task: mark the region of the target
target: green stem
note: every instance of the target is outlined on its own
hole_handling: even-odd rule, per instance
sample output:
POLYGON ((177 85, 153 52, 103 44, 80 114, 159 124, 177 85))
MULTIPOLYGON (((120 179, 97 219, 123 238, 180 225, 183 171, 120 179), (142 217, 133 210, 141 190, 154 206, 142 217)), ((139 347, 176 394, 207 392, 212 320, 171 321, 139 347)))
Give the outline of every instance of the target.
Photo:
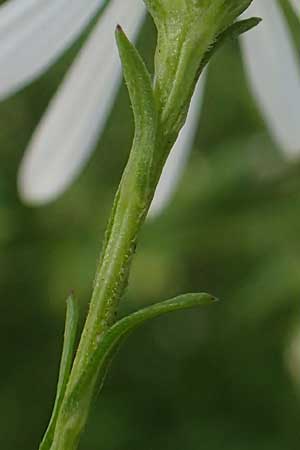
POLYGON ((103 379, 106 366, 96 360, 100 347, 111 330, 116 318, 117 308, 127 286, 129 273, 139 233, 148 211, 166 158, 185 120, 195 83, 203 67, 207 51, 212 48, 223 31, 227 29, 242 10, 252 1, 250 0, 214 0, 213 5, 210 0, 201 1, 190 0, 144 0, 152 12, 158 28, 159 42, 156 59, 156 83, 154 88, 149 74, 139 54, 127 39, 119 26, 117 30, 117 40, 122 61, 125 79, 127 83, 135 119, 135 135, 132 150, 119 187, 106 233, 102 254, 97 271, 90 307, 66 389, 55 424, 55 430, 50 450, 76 450, 99 384, 103 379), (173 37, 179 26, 181 27, 180 44, 177 49, 177 42, 173 37), (91 362, 96 361, 91 370, 91 362), (174 52, 174 45, 178 51, 174 52))
POLYGON ((157 140, 157 115, 151 80, 144 64, 134 47, 128 41, 119 27, 117 33, 117 39, 123 60, 124 72, 133 106, 135 119, 135 135, 132 150, 117 193, 107 230, 101 258, 98 267, 89 311, 71 373, 65 395, 57 421, 54 438, 51 450, 75 450, 86 422, 90 407, 94 398, 100 367, 95 370, 88 384, 88 389, 74 400, 74 391, 78 392, 78 386, 106 333, 115 321, 118 305, 127 286, 132 257, 135 251, 138 235, 151 203, 155 189, 155 180, 159 178, 153 174, 153 163, 154 151, 157 140))
MULTIPOLYGON (((115 200, 116 206, 111 219, 112 225, 108 227, 104 252, 99 265, 89 311, 74 364, 69 381, 66 394, 66 398, 71 394, 83 372, 96 351, 103 336, 110 326, 114 323, 118 304, 127 286, 129 271, 139 232, 150 204, 150 198, 146 202, 142 193, 137 190, 133 192, 130 187, 130 180, 135 174, 134 169, 129 162, 115 200)), ((72 414, 69 406, 63 408, 57 424, 56 435, 51 450, 74 450, 85 423, 92 398, 97 379, 97 374, 95 374, 94 381, 90 386, 89 395, 80 403, 71 406, 72 414)))

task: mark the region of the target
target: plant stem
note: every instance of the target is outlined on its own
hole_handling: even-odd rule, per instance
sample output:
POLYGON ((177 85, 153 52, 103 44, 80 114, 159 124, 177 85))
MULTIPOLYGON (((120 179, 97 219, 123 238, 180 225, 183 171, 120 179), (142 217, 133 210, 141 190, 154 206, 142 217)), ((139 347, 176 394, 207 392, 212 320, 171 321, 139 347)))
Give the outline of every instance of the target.
POLYGON ((106 361, 97 362, 98 351, 112 326, 116 320, 117 308, 127 286, 132 258, 135 252, 138 236, 150 206, 165 161, 185 120, 195 85, 202 69, 206 53, 216 42, 218 36, 231 25, 234 20, 252 0, 218 0, 201 2, 197 0, 177 1, 176 5, 170 0, 145 0, 153 14, 158 29, 159 43, 156 55, 156 82, 153 88, 150 75, 136 49, 129 42, 119 26, 117 29, 117 40, 122 61, 125 79, 127 83, 135 119, 135 135, 132 150, 117 193, 105 237, 102 253, 98 267, 90 307, 63 399, 57 418, 53 440, 50 450, 76 450, 99 384, 103 381, 106 368, 106 361), (180 39, 178 43, 174 38, 174 32, 178 33, 180 29, 180 39))
MULTIPOLYGON (((125 171, 115 199, 115 204, 107 230, 103 253, 99 263, 89 311, 76 356, 66 392, 66 400, 72 392, 81 376, 97 349, 102 337, 109 327, 114 323, 118 304, 126 288, 132 257, 135 251, 138 234, 143 223, 151 202, 152 195, 146 200, 144 194, 140 189, 133 189, 135 173, 134 166, 130 160, 125 171)), ((87 396, 84 400, 85 404, 72 405, 72 415, 68 404, 64 413, 64 404, 57 425, 57 430, 51 450, 75 450, 90 407, 86 406, 91 403, 97 378, 97 373, 93 383, 91 383, 90 390, 87 396)))

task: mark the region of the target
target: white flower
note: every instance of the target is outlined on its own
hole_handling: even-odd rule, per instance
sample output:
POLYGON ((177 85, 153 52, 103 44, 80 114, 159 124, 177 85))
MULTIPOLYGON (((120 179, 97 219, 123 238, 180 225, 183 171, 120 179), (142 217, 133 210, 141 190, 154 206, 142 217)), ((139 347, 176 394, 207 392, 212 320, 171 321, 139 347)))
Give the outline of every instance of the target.
MULTIPOLYGON (((34 204, 42 204, 55 198, 69 185, 85 164, 103 129, 119 86, 121 77, 121 68, 114 40, 114 28, 117 23, 122 24, 131 39, 135 39, 144 19, 145 9, 142 0, 111 0, 67 75, 36 130, 27 150, 19 171, 19 189, 24 200, 34 204)), ((0 98, 4 98, 26 85, 47 69, 79 35, 106 2, 102 0, 8 0, 0 9, 0 98)), ((263 17, 263 22, 256 29, 242 36, 241 40, 249 81, 267 125, 274 138, 289 156, 298 155, 300 148, 300 128, 298 121, 300 110, 300 78, 299 57, 277 0, 255 0, 246 14, 263 17)), ((183 169, 197 129, 205 78, 203 73, 193 99, 187 121, 167 162, 151 209, 152 214, 158 213, 170 197, 183 169)), ((289 0, 296 12, 300 17, 300 0, 289 0)))

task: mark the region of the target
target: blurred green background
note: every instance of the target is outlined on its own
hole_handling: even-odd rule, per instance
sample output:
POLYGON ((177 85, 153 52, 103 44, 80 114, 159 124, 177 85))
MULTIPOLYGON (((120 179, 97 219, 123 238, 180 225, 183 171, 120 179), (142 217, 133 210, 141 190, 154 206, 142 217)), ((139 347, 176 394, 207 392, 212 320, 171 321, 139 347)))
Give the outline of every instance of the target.
MULTIPOLYGON (((221 50, 210 65, 205 100, 196 141, 183 177, 171 202, 159 217, 147 223, 142 233, 128 291, 121 307, 120 315, 148 304, 187 291, 208 291, 223 300, 218 304, 202 310, 174 314, 149 323, 131 337, 115 359, 81 445, 81 450, 167 450, 297 450, 300 442, 300 241, 300 160, 289 165, 268 134, 247 86, 238 43, 232 41, 221 50)), ((37 448, 51 411, 62 342, 66 297, 70 289, 74 289, 81 305, 82 319, 86 311, 99 250, 112 199, 127 157, 133 130, 132 116, 126 89, 122 86, 105 131, 96 151, 79 178, 62 197, 50 205, 36 209, 22 205, 16 190, 16 174, 25 148, 36 125, 81 44, 79 41, 38 81, 0 105, 0 311, 0 403, 1 407, 0 448, 8 450, 32 450, 37 448)), ((147 20, 138 44, 151 69, 155 35, 151 21, 147 20)), ((300 37, 299 25, 287 9, 297 42, 300 37)))

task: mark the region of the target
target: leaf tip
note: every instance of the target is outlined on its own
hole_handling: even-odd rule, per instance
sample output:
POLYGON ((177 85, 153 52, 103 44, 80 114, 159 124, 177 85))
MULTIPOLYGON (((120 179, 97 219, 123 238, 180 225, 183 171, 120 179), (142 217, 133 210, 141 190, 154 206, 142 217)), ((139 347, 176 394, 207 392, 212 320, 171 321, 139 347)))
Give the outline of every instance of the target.
POLYGON ((254 16, 252 17, 248 20, 252 22, 252 28, 253 28, 258 25, 264 20, 260 17, 259 17, 254 16))
POLYGON ((67 306, 75 302, 75 291, 74 289, 70 289, 68 296, 66 300, 67 306))
POLYGON ((217 303, 221 300, 210 294, 195 294, 195 296, 198 295, 199 299, 201 302, 202 303, 210 304, 217 303))
MULTIPOLYGON (((121 56, 124 50, 124 45, 127 43, 128 39, 121 25, 119 24, 117 24, 115 31, 115 36, 119 49, 121 56)), ((122 60, 122 57, 121 58, 122 60)))
POLYGON ((75 322, 79 321, 78 320, 79 312, 79 308, 77 300, 75 295, 75 291, 72 289, 70 291, 66 301, 67 312, 67 316, 72 316, 75 322))

